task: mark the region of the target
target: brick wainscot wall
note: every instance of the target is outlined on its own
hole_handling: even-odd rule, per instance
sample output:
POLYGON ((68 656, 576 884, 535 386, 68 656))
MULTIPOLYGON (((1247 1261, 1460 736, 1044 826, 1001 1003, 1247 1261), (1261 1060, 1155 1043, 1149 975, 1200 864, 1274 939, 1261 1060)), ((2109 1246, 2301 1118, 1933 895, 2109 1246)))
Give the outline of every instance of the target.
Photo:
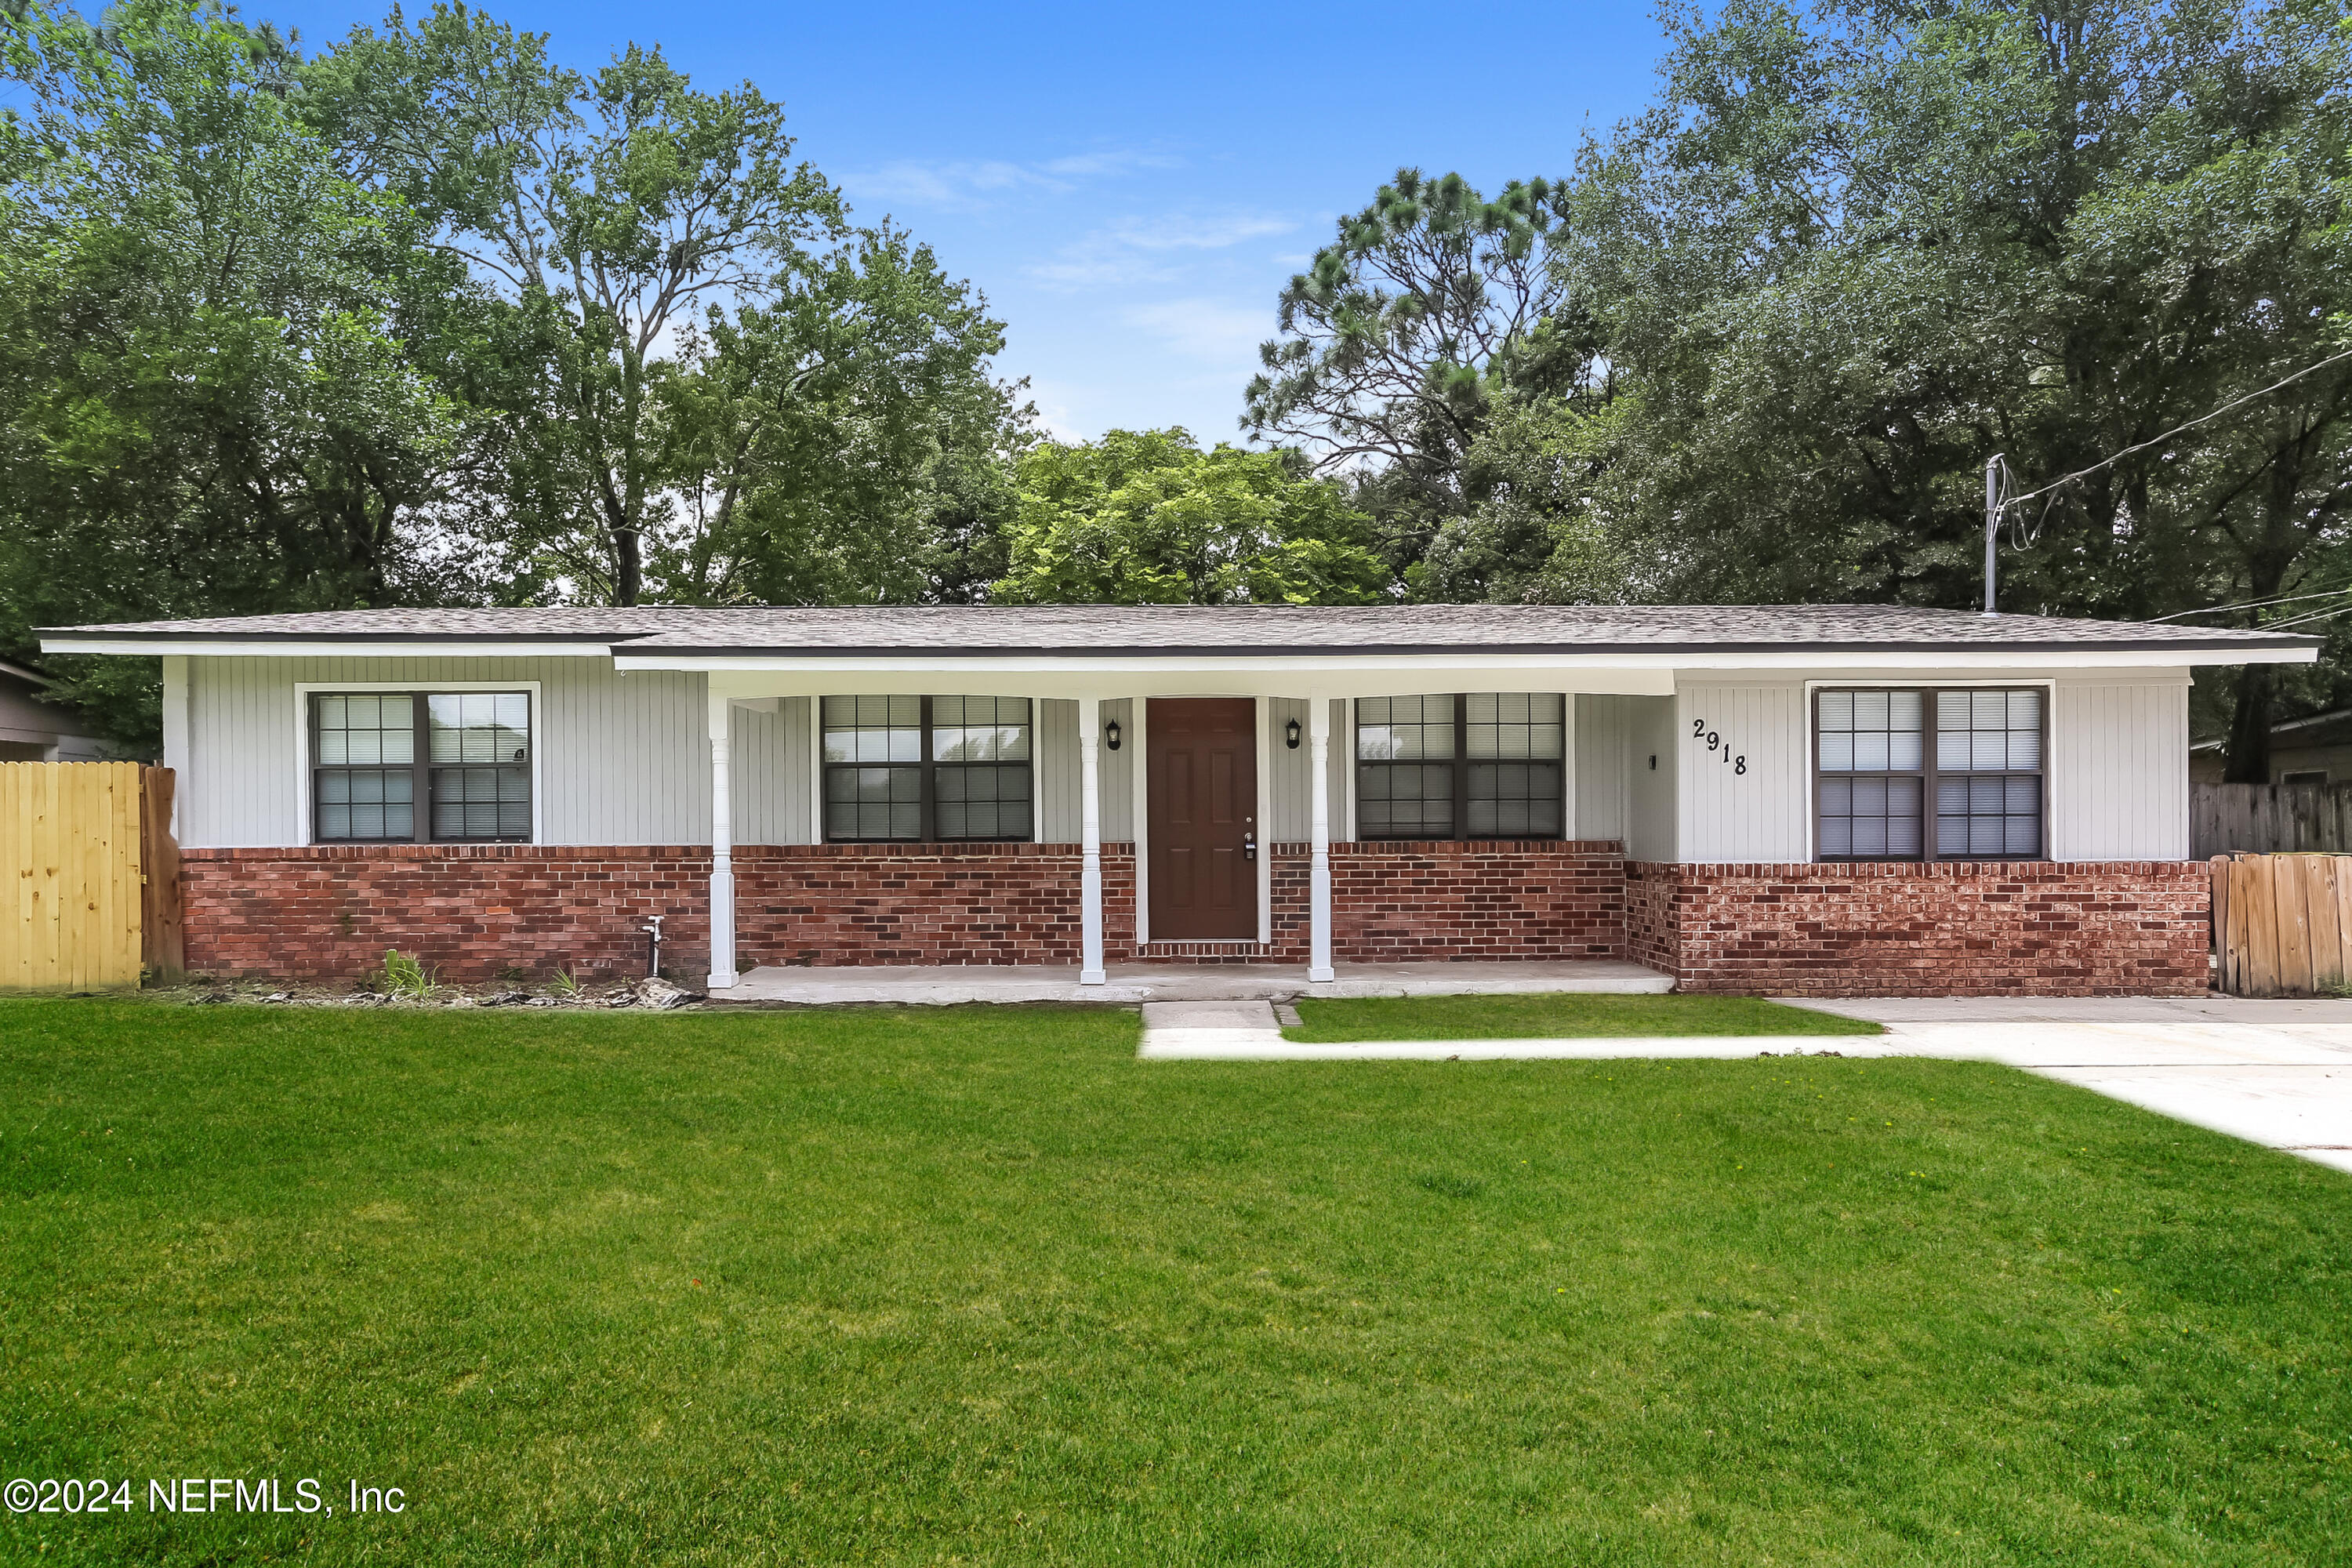
POLYGON ((1628 867, 1629 956, 1676 975, 1682 991, 1832 996, 2195 994, 2209 989, 2210 871, 2202 862, 2126 862, 1718 865, 1637 863, 1628 867))
MULTIPOLYGON (((1338 962, 1525 961, 1623 957, 1624 948, 1624 857, 1615 841, 1365 841, 1331 844, 1334 957, 1338 962)), ((1310 847, 1300 842, 1269 845, 1272 858, 1270 961, 1305 963, 1309 950, 1310 847)))
MULTIPOLYGON (((190 849, 183 855, 189 968, 224 976, 340 982, 380 968, 387 948, 415 955, 452 982, 488 981, 509 968, 539 979, 562 967, 576 974, 633 976, 644 973, 646 918, 665 915, 665 966, 675 978, 698 982, 709 964, 707 847, 337 846, 289 848, 190 849)), ((739 964, 1077 963, 1081 858, 1076 845, 982 844, 953 847, 883 845, 742 847, 735 852, 739 964)), ((1108 952, 1132 951, 1133 847, 1107 844, 1103 857, 1108 952)))
MULTIPOLYGON (((2208 986, 2208 868, 2195 862, 1893 865, 1629 865, 1614 842, 1514 843, 1355 843, 1332 846, 1335 956, 1343 962, 1630 957, 1676 977, 1685 990, 1821 995, 2199 994, 2208 986)), ((708 850, 698 847, 343 847, 188 850, 184 856, 189 968, 215 975, 342 982, 379 968, 388 947, 415 955, 452 981, 488 981, 505 971, 631 976, 642 972, 646 917, 666 915, 666 963, 675 977, 697 979, 708 966, 708 850)), ((1076 845, 746 846, 735 858, 740 964, 1076 964, 1080 952, 1079 854, 1076 845)), ((1274 940, 1258 957, 1299 965, 1307 961, 1308 861, 1305 845, 1270 845, 1274 940)), ((1133 846, 1105 845, 1106 956, 1118 963, 1135 953, 1133 846)))

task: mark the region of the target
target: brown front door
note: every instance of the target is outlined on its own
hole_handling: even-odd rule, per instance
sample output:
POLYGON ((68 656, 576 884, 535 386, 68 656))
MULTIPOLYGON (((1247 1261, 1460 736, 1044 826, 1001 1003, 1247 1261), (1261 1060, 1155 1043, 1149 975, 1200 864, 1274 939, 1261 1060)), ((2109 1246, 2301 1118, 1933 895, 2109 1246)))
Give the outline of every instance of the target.
POLYGON ((1150 941, 1255 941, 1258 936, 1255 729, 1255 703, 1247 699, 1154 699, 1147 703, 1147 734, 1150 936, 1150 941))

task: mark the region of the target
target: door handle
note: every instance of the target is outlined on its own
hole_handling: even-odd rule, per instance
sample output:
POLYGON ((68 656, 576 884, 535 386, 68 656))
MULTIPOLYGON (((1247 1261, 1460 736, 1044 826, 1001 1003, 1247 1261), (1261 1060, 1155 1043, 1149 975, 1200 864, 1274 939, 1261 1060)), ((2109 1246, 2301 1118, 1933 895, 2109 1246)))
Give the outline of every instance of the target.
POLYGON ((1245 833, 1243 847, 1244 860, 1255 862, 1256 848, 1254 833, 1245 833))

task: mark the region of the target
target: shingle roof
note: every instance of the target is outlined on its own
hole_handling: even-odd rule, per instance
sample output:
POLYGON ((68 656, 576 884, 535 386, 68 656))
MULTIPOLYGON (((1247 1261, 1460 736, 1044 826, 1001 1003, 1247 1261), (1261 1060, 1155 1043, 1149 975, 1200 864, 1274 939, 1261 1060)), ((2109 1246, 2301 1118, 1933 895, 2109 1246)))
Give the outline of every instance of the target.
POLYGON ((2317 647, 2317 638, 2255 631, 1862 605, 1743 606, 1415 605, 1374 607, 1121 605, 762 607, 563 607, 360 610, 44 628, 47 635, 122 641, 579 642, 625 646, 630 653, 1082 653, 1265 655, 1307 653, 1514 652, 1539 653, 2075 649, 2091 643, 2148 651, 2210 652, 2225 662, 2232 650, 2317 647))

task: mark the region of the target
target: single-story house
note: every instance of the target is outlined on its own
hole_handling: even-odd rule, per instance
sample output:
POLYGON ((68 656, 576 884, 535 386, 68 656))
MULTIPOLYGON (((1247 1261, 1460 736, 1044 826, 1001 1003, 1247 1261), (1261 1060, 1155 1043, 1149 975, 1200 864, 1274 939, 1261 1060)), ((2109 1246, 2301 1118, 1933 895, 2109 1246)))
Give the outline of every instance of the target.
MULTIPOLYGON (((2279 722, 2271 729, 2271 784, 2323 784, 2352 781, 2352 709, 2339 709, 2279 722)), ((2190 772, 2193 784, 2223 783, 2226 765, 2226 737, 2215 737, 2191 744, 2190 772)))
POLYGON ((106 754, 105 746, 80 718, 47 698, 49 680, 37 672, 6 661, 0 661, 0 762, 72 762, 101 760, 106 754))
POLYGON ((1291 967, 1304 984, 1364 962, 1633 958, 1696 990, 1846 994, 2194 992, 2207 986, 2208 879, 2189 856, 2188 696, 2192 665, 2311 661, 2317 639, 2261 632, 1874 606, 640 607, 376 610, 50 629, 47 652, 161 655, 192 969, 319 979, 360 973, 396 946, 457 977, 634 971, 648 916, 664 916, 669 953, 723 993, 755 965, 1057 964, 1097 984, 1110 963, 1228 961, 1291 967))

